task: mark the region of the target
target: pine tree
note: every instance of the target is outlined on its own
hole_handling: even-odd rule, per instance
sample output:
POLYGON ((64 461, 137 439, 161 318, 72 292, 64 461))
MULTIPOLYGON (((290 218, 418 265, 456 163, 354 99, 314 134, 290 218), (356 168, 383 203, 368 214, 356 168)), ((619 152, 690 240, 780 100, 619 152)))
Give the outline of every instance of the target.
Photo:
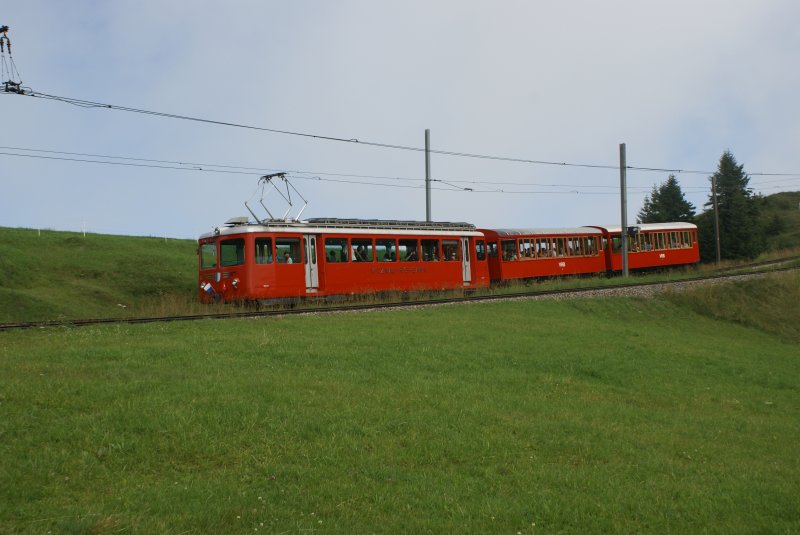
MULTIPOLYGON (((765 250, 766 245, 759 217, 760 205, 759 197, 754 195, 748 187, 749 179, 743 169, 743 165, 738 165, 731 151, 726 151, 721 157, 717 171, 709 180, 716 180, 717 201, 719 218, 720 250, 722 259, 752 259, 765 250)), ((704 260, 711 260, 715 258, 713 201, 713 191, 705 205, 709 216, 698 219, 698 224, 701 228, 700 237, 709 236, 713 239, 701 241, 701 254, 704 260)))
POLYGON ((695 207, 687 201, 674 175, 669 175, 668 179, 659 186, 654 185, 651 194, 645 197, 644 202, 637 219, 639 223, 684 222, 691 221, 695 215, 695 207))

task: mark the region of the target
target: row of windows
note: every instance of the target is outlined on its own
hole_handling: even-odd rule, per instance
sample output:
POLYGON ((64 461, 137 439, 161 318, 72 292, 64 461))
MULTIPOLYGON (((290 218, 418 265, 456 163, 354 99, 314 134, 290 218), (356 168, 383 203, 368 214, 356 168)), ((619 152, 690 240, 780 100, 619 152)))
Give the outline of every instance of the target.
MULTIPOLYGON (((459 240, 417 239, 376 239, 360 238, 356 239, 338 238, 326 238, 325 243, 325 256, 328 263, 361 262, 390 262, 399 261, 404 262, 427 261, 461 261, 462 253, 459 240)), ((484 249, 483 242, 479 242, 479 256, 484 249)))
MULTIPOLYGON (((299 238, 275 239, 275 250, 272 249, 272 238, 256 238, 254 256, 257 264, 272 264, 274 258, 278 257, 278 263, 297 263, 302 258, 299 238)), ((221 267, 228 267, 245 264, 245 242, 242 238, 221 241, 219 245, 219 263, 221 267)), ((200 248, 201 266, 202 270, 217 267, 217 251, 216 242, 203 243, 200 248)))
MULTIPOLYGON (((673 232, 656 232, 640 233, 636 235, 628 235, 628 252, 642 252, 656 250, 691 248, 693 245, 694 237, 692 232, 688 231, 677 231, 673 232)), ((612 252, 616 254, 621 253, 621 236, 612 237, 612 252)))
MULTIPOLYGON (((462 253, 459 240, 418 239, 327 238, 324 243, 325 257, 328 263, 369 262, 461 261, 462 253)), ((498 243, 492 242, 486 246, 483 240, 476 240, 476 256, 478 260, 485 260, 487 255, 495 258, 501 253, 503 261, 511 261, 542 258, 595 256, 599 254, 598 238, 594 236, 576 237, 530 238, 502 240, 498 251, 498 243)), ((292 238, 256 238, 254 255, 256 264, 292 264, 303 260, 302 250, 305 246, 305 238, 292 238)), ((687 231, 670 232, 651 232, 628 236, 628 251, 633 252, 688 248, 693 247, 694 233, 687 231)), ((220 241, 219 254, 219 263, 221 267, 240 265, 245 263, 245 240, 241 238, 220 241)), ((205 269, 217 267, 217 248, 215 242, 201 244, 201 267, 205 269)), ((621 236, 612 237, 612 253, 619 254, 621 250, 621 236)), ((312 239, 312 262, 316 263, 316 240, 312 239)), ((602 249, 606 248, 607 244, 604 238, 602 249)))
MULTIPOLYGON (((511 261, 542 258, 565 257, 594 256, 599 255, 598 241, 597 237, 585 237, 529 238, 501 241, 502 261, 511 261)), ((495 258, 498 254, 496 244, 490 244, 489 255, 495 258)))
MULTIPOLYGON (((328 263, 372 262, 461 261, 462 254, 459 240, 413 239, 327 238, 324 244, 325 258, 328 263)), ((254 255, 256 264, 291 264, 301 262, 302 256, 301 238, 275 238, 273 251, 273 238, 256 238, 254 255)), ((220 241, 219 261, 220 267, 226 267, 245 264, 245 240, 241 238, 220 241)), ((201 261, 201 268, 205 269, 217 267, 217 252, 216 243, 203 243, 200 249, 201 261)), ((476 244, 477 260, 484 260, 487 254, 484 241, 478 240, 476 244)), ((312 262, 316 263, 316 240, 312 238, 312 262)))

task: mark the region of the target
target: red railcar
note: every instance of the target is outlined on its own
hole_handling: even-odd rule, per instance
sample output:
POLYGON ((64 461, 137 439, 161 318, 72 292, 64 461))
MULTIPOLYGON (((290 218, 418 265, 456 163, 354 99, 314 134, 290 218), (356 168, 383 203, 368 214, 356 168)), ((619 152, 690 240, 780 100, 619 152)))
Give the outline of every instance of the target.
POLYGON ((496 281, 603 272, 606 268, 606 254, 601 244, 602 230, 590 227, 556 229, 513 229, 481 230, 486 238, 489 255, 489 268, 491 280, 496 281))
MULTIPOLYGON (((696 225, 682 222, 667 222, 669 223, 641 224, 629 228, 628 237, 628 261, 629 269, 643 269, 682 265, 698 264, 700 258, 696 225)), ((602 232, 606 263, 605 268, 609 272, 622 270, 621 237, 621 226, 616 226, 596 227, 602 232)))
POLYGON ((202 301, 278 300, 297 297, 343 295, 389 291, 412 291, 486 287, 490 283, 484 236, 470 224, 364 220, 314 219, 303 222, 267 221, 252 225, 243 218, 231 220, 224 226, 202 236, 198 242, 200 297, 202 301))

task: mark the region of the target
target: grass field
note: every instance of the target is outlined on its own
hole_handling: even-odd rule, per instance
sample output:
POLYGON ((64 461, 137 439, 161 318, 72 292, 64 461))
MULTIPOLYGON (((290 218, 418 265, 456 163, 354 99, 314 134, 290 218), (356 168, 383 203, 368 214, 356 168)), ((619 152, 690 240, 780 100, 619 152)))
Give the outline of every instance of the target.
POLYGON ((88 234, 84 236, 78 233, 1 228, 0 233, 0 270, 3 274, 0 283, 0 322, 119 317, 135 314, 172 313, 174 309, 189 311, 196 308, 196 242, 188 240, 88 234))
POLYGON ((742 301, 768 301, 784 311, 773 318, 779 327, 767 331, 745 307, 739 311, 727 301, 733 287, 721 286, 712 292, 647 300, 621 299, 475 304, 400 311, 176 324, 47 329, 0 333, 0 533, 296 533, 300 532, 635 533, 795 533, 800 531, 800 373, 796 325, 800 286, 797 275, 782 275, 737 286, 742 301))

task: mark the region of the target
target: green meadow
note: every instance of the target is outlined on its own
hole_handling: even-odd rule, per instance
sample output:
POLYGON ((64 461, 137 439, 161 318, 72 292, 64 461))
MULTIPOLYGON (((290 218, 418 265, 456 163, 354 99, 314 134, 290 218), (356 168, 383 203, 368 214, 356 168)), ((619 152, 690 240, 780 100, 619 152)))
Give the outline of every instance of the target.
POLYGON ((196 312, 200 307, 196 300, 197 277, 196 242, 190 240, 87 234, 42 230, 0 228, 0 318, 0 322, 11 322, 120 317, 134 315, 161 315, 196 312))
POLYGON ((0 533, 256 533, 795 533, 800 531, 800 330, 800 277, 795 273, 650 299, 613 298, 560 301, 517 301, 363 313, 146 325, 35 329, 0 333, 0 533))

